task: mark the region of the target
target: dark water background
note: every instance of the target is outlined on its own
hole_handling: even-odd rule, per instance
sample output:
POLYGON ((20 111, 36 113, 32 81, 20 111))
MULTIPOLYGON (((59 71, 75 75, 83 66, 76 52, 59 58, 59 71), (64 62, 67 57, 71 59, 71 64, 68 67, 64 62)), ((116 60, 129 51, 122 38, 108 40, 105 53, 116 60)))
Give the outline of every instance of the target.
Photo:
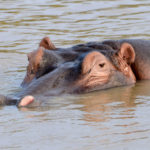
MULTIPOLYGON (((150 81, 142 81, 133 86, 116 88, 104 91, 92 93, 76 97, 59 97, 50 101, 48 106, 32 109, 19 109, 14 106, 0 107, 0 150, 63 150, 110 150, 136 150, 140 149, 148 150, 150 146, 150 81)), ((13 93, 18 90, 25 73, 27 62, 26 54, 37 48, 39 42, 43 37, 48 35, 57 46, 65 47, 90 41, 101 41, 107 39, 138 38, 150 39, 150 0, 128 0, 124 1, 116 0, 105 0, 101 1, 97 0, 71 0, 67 1, 61 0, 23 0, 0 0, 0 93, 5 95, 13 93)))

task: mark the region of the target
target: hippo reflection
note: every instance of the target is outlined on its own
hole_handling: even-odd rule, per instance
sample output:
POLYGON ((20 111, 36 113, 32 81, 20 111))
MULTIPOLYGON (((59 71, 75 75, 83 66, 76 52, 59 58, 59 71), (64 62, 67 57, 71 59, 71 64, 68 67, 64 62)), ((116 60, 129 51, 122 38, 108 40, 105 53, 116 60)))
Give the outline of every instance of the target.
POLYGON ((28 56, 29 64, 27 68, 27 73, 25 78, 22 84, 23 88, 22 92, 16 94, 16 98, 9 98, 1 96, 1 103, 8 104, 13 104, 17 103, 19 107, 20 106, 29 106, 30 104, 34 105, 41 95, 44 96, 49 96, 58 95, 66 93, 70 94, 81 93, 85 93, 98 90, 101 90, 114 87, 133 84, 136 82, 136 79, 150 79, 149 67, 150 59, 149 61, 150 52, 149 48, 150 46, 150 42, 143 40, 121 40, 115 41, 109 40, 101 42, 90 42, 85 44, 81 44, 68 48, 56 48, 52 43, 49 38, 46 37, 40 42, 39 47, 36 51, 31 52, 28 56))

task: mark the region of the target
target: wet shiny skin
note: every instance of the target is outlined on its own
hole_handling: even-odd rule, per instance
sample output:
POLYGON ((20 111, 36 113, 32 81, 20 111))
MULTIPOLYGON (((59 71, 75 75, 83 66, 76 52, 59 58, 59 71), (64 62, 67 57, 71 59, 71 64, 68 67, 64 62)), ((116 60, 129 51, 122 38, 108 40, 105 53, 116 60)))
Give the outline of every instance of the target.
MULTIPOLYGON (((40 149, 74 149, 72 150, 92 149, 96 150, 103 149, 148 149, 150 145, 149 143, 150 137, 150 123, 149 119, 150 111, 150 81, 142 81, 131 87, 122 87, 94 93, 79 96, 75 96, 54 97, 47 101, 47 107, 42 107, 34 109, 18 109, 15 107, 1 107, 0 114, 1 125, 0 128, 0 149, 38 149, 40 146, 40 149)), ((149 25, 150 4, 147 0, 141 1, 132 0, 130 1, 103 1, 79 1, 75 0, 67 1, 42 1, 36 0, 34 4, 32 1, 4 1, 0 0, 0 7, 0 39, 0 88, 1 94, 11 94, 19 90, 19 86, 25 74, 25 68, 27 64, 27 59, 26 54, 37 48, 38 43, 44 36, 49 35, 56 46, 62 46, 66 47, 71 45, 93 41, 108 39, 138 38, 149 39, 150 35, 149 25)))

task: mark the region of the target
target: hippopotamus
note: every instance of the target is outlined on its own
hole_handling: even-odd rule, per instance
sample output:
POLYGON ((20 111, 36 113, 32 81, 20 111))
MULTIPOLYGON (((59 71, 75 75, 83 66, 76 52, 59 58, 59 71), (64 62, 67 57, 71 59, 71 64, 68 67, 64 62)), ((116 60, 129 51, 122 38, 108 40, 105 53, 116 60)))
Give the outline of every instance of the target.
POLYGON ((68 48, 56 48, 49 38, 46 37, 41 41, 37 50, 28 54, 29 64, 27 68, 27 74, 22 84, 23 85, 27 85, 22 90, 22 91, 16 94, 15 97, 10 98, 10 97, 1 96, 1 104, 6 104, 8 105, 15 104, 20 107, 23 106, 33 106, 41 103, 43 99, 41 96, 47 97, 52 96, 63 94, 72 94, 85 93, 94 91, 98 90, 102 90, 114 87, 134 84, 137 80, 146 79, 150 79, 149 67, 150 61, 149 56, 150 58, 150 41, 144 40, 131 40, 127 39, 119 40, 108 40, 100 42, 90 42, 83 44, 76 45, 68 48))

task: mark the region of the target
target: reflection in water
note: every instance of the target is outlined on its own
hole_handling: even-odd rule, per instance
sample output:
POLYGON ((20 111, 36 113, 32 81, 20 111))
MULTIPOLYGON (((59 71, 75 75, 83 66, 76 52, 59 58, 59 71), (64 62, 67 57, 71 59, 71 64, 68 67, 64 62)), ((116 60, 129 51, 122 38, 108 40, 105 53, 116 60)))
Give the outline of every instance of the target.
MULTIPOLYGON (((46 103, 46 107, 35 108, 25 110, 26 112, 31 111, 35 111, 35 113, 26 117, 33 119, 45 121, 48 119, 56 125, 59 120, 59 126, 63 126, 59 131, 61 134, 55 133, 55 134, 61 136, 66 133, 60 131, 63 127, 73 140, 74 136, 78 139, 76 142, 80 142, 83 140, 92 140, 96 141, 96 145, 100 143, 102 148, 109 148, 112 146, 116 149, 116 143, 119 147, 122 145, 126 147, 125 145, 131 143, 135 143, 145 139, 145 140, 149 139, 149 135, 150 131, 149 126, 149 120, 147 119, 150 113, 149 109, 150 105, 150 94, 149 89, 150 85, 150 81, 140 81, 134 86, 128 86, 115 88, 103 91, 90 93, 85 95, 75 96, 66 96, 59 98, 54 98, 47 102, 46 103), (38 113, 37 115, 37 111, 42 112, 42 114, 38 113), (70 128, 71 125, 72 131, 70 128)), ((66 142, 67 138, 65 135, 62 141, 66 142)))
MULTIPOLYGON (((116 111, 114 110, 119 110, 119 108, 126 107, 127 107, 127 109, 134 106, 135 105, 133 99, 131 102, 132 91, 132 87, 122 87, 124 88, 120 88, 108 90, 98 93, 93 93, 85 98, 81 99, 81 103, 85 104, 84 105, 84 107, 80 110, 88 112, 86 115, 85 119, 89 121, 97 121, 95 122, 102 121, 107 121, 107 119, 111 119, 111 114, 114 114, 112 113, 116 111)), ((125 111, 124 113, 126 113, 125 111)))
MULTIPOLYGON (((150 81, 140 81, 135 86, 121 87, 99 92, 95 92, 84 95, 76 96, 68 96, 51 98, 45 104, 46 106, 25 110, 14 107, 0 107, 0 149, 40 149, 70 149, 87 150, 92 149, 96 150, 103 149, 148 149, 150 146, 149 142, 150 138, 150 123, 149 119, 150 111, 150 81)), ((76 44, 92 41, 100 41, 106 39, 139 38, 150 39, 149 25, 150 19, 150 2, 146 0, 133 0, 121 1, 117 0, 113 1, 107 0, 103 1, 93 0, 72 0, 68 1, 62 0, 44 0, 46 1, 39 0, 31 1, 27 0, 23 1, 19 0, 0 0, 0 86, 0 94, 11 94, 18 90, 24 76, 27 63, 26 54, 37 48, 38 43, 46 34, 50 37, 57 47, 65 47, 76 44)))
POLYGON ((122 119, 128 118, 134 118, 134 112, 136 111, 136 107, 140 104, 140 106, 145 104, 145 100, 147 104, 147 102, 150 98, 150 91, 149 89, 150 85, 150 81, 141 81, 137 83, 136 86, 131 86, 121 87, 110 89, 105 91, 95 92, 82 96, 76 100, 77 103, 81 105, 81 104, 84 106, 79 109, 86 112, 85 117, 84 119, 87 121, 102 122, 109 120, 108 119, 114 118, 115 113, 117 110, 117 114, 121 109, 120 115, 122 119))

